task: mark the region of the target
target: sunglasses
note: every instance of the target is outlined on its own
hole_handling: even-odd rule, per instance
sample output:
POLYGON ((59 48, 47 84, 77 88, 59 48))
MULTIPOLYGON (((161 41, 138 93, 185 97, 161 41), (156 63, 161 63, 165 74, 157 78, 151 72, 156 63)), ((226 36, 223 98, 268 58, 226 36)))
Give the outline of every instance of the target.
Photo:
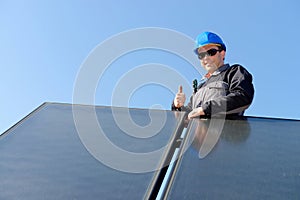
POLYGON ((217 49, 212 48, 212 49, 207 50, 209 51, 198 53, 198 57, 201 61, 206 55, 211 56, 217 55, 216 54, 217 52, 221 52, 223 50, 217 49))

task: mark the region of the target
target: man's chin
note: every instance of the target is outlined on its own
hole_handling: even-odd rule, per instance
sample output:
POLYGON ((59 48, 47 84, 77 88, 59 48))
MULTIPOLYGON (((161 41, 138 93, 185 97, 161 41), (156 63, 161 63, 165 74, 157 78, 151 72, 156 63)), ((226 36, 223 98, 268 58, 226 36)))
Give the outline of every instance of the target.
POLYGON ((216 67, 211 65, 206 65, 205 68, 208 72, 215 71, 216 69, 216 67))

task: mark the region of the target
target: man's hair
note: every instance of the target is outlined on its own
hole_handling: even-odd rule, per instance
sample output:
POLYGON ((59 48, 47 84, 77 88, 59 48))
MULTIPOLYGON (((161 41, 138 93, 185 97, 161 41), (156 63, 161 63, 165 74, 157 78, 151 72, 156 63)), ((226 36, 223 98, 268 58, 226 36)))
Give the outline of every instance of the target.
POLYGON ((221 44, 219 47, 219 50, 224 50, 226 53, 226 47, 225 46, 221 44))
MULTIPOLYGON (((225 51, 226 53, 226 47, 222 45, 217 47, 219 48, 218 49, 222 51, 225 51)), ((225 58, 225 56, 223 59, 224 62, 225 58)))

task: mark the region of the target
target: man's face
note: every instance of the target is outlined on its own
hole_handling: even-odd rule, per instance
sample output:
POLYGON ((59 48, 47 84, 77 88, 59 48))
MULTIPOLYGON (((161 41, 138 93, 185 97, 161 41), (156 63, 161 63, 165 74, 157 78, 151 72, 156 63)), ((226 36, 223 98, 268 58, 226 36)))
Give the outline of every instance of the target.
MULTIPOLYGON (((201 64, 208 72, 212 74, 215 71, 221 66, 224 65, 224 60, 226 51, 225 53, 224 49, 223 51, 217 51, 216 54, 211 56, 209 55, 204 56, 202 59, 200 59, 201 64)), ((220 48, 216 45, 207 45, 202 47, 201 46, 198 50, 198 53, 202 54, 200 53, 206 52, 209 50, 214 49, 218 50, 220 48)))

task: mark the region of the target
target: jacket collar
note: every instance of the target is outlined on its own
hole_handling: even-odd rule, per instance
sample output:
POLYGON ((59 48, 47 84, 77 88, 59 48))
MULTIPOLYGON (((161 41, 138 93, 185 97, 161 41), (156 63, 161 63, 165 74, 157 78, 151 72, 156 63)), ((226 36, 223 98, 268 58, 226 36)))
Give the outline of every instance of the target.
POLYGON ((229 64, 226 64, 220 67, 214 72, 210 75, 213 75, 214 76, 219 74, 224 71, 228 69, 230 66, 229 64))
POLYGON ((199 81, 203 81, 209 79, 212 75, 215 76, 228 69, 230 66, 229 64, 224 64, 224 65, 220 67, 214 72, 212 74, 208 73, 202 77, 203 78, 199 81))

